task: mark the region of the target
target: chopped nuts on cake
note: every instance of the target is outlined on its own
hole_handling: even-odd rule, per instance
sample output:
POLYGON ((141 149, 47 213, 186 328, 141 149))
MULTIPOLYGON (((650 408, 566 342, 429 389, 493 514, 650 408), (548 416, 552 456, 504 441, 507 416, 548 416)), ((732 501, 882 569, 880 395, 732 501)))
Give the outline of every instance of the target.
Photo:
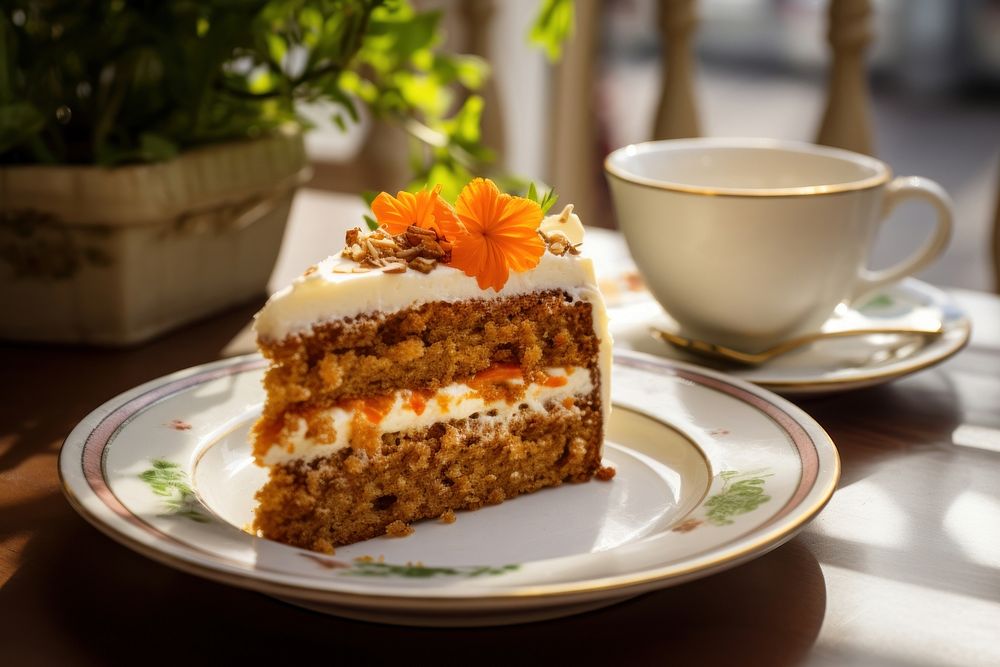
MULTIPOLYGON (((385 273, 404 273, 408 268, 424 273, 428 273, 435 268, 438 262, 448 262, 451 258, 451 244, 438 234, 436 230, 409 226, 404 233, 393 235, 383 228, 368 232, 355 228, 347 231, 344 248, 341 255, 359 263, 364 270, 380 269, 385 273)), ((335 271, 343 273, 357 272, 356 268, 338 267, 335 271)))
POLYGON ((548 251, 554 255, 561 256, 568 254, 576 256, 581 254, 579 248, 582 243, 573 244, 563 232, 555 231, 548 233, 538 230, 538 234, 545 243, 548 251))

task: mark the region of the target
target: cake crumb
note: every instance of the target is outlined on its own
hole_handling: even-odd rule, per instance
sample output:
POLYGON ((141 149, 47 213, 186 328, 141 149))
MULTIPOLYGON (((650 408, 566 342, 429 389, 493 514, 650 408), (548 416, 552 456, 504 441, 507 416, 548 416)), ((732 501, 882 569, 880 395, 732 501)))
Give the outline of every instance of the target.
POLYGON ((596 478, 601 481, 609 481, 616 476, 616 469, 611 466, 601 466, 595 474, 596 478))
POLYGON ((448 509, 439 517, 442 523, 449 524, 455 523, 457 517, 454 511, 450 509, 448 509))
POLYGON ((357 454, 347 457, 344 463, 344 467, 347 472, 353 475, 359 475, 365 470, 365 464, 357 454))
POLYGON ((386 528, 386 535, 392 537, 405 537, 413 533, 414 529, 408 524, 400 520, 396 520, 388 525, 386 528))
POLYGON ((687 533, 697 528, 703 524, 702 520, 694 518, 686 520, 670 529, 674 532, 687 533))
POLYGON ((377 558, 370 555, 365 555, 359 556, 354 558, 354 562, 359 564, 380 563, 384 563, 385 561, 384 555, 380 554, 377 558))
POLYGON ((330 555, 335 555, 335 550, 334 545, 327 539, 320 538, 315 541, 313 546, 313 550, 330 555))

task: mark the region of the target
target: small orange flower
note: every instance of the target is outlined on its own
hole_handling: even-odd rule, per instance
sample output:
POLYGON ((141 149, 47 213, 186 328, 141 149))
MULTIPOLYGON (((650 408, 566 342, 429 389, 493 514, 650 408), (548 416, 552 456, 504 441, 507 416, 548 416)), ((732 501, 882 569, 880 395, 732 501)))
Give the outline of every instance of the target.
POLYGON ((456 213, 466 232, 455 238, 450 265, 462 270, 466 275, 475 277, 481 290, 490 287, 499 292, 508 279, 510 270, 522 272, 535 267, 545 249, 544 241, 536 233, 542 219, 542 210, 537 202, 501 193, 495 184, 487 179, 477 178, 464 187, 456 204, 456 213))
POLYGON ((442 188, 440 184, 429 190, 425 189, 416 193, 401 191, 394 197, 385 192, 380 193, 372 203, 371 207, 377 222, 388 230, 390 234, 399 234, 405 232, 408 226, 412 225, 426 229, 432 229, 448 239, 454 239, 462 232, 453 208, 439 195, 442 188))

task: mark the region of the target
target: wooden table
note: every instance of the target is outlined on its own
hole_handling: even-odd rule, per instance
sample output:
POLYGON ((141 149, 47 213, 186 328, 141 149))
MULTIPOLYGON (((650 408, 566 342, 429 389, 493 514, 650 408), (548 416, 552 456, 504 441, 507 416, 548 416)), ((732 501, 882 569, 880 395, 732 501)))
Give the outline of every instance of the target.
MULTIPOLYGON (((73 512, 59 490, 55 464, 61 442, 75 423, 103 401, 148 379, 244 350, 250 343, 245 326, 261 302, 245 305, 140 347, 123 351, 17 345, 0 346, 0 546, 0 664, 199 664, 209 657, 281 660, 281 664, 308 657, 338 664, 377 663, 392 659, 521 664, 542 661, 625 664, 1000 665, 1000 298, 959 290, 953 294, 974 319, 975 331, 969 348, 940 366, 889 385, 800 403, 830 432, 842 455, 843 475, 838 492, 820 516, 793 541, 742 567, 581 616, 531 625, 467 630, 412 629, 367 624, 306 612, 257 594, 193 577, 149 561, 103 536, 73 512)), ((334 218, 358 214, 356 201, 306 191, 298 199, 275 280, 280 283, 343 241, 329 231, 334 218)))

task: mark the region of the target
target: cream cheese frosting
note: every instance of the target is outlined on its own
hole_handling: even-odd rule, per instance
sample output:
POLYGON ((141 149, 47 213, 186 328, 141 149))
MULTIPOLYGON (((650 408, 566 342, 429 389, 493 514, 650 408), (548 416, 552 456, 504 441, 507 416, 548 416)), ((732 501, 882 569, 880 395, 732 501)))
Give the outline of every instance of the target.
MULTIPOLYGON (((513 415, 525 411, 540 413, 545 411, 547 404, 570 397, 588 395, 593 389, 590 373, 585 367, 546 369, 545 375, 558 381, 546 383, 528 383, 520 400, 509 403, 503 399, 487 400, 467 383, 454 383, 441 388, 416 407, 411 401, 411 392, 404 390, 395 393, 390 407, 376 425, 379 434, 420 430, 442 421, 468 418, 474 415, 482 425, 505 422, 513 415)), ((333 443, 319 443, 306 436, 307 425, 305 420, 300 418, 297 429, 286 441, 285 446, 273 445, 262 458, 265 465, 276 465, 295 460, 305 460, 328 455, 349 445, 352 432, 353 408, 335 407, 324 411, 322 415, 330 419, 337 434, 333 443)), ((523 384, 523 380, 515 379, 510 384, 523 384)))

